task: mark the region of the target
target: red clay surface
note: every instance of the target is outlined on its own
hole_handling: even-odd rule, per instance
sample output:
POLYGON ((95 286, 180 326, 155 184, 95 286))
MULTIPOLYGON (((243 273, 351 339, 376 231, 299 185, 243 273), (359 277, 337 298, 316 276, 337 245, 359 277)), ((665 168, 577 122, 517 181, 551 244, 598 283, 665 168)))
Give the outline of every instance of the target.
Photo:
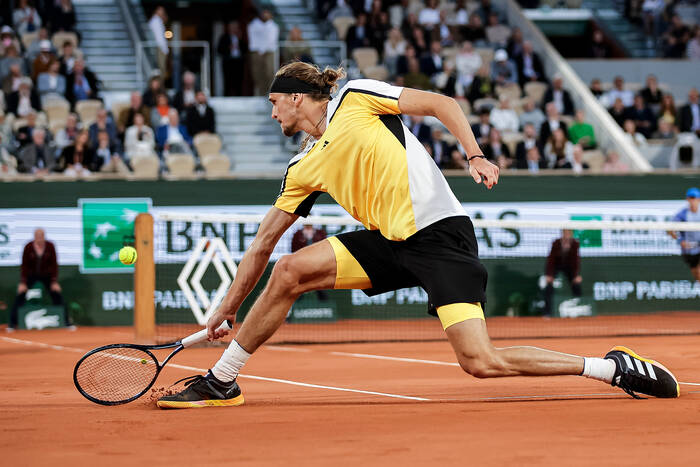
MULTIPOLYGON (((22 331, 0 335, 0 430, 2 465, 107 466, 117 465, 172 466, 186 465, 303 466, 473 465, 477 466, 562 465, 570 466, 697 465, 700 451, 700 386, 682 385, 680 400, 634 400, 615 388, 580 377, 524 378, 478 380, 464 374, 458 367, 430 362, 455 362, 447 342, 361 344, 263 347, 252 357, 239 380, 247 402, 241 407, 161 411, 145 398, 123 406, 105 407, 93 404, 77 393, 72 382, 73 365, 86 350, 103 344, 134 341, 130 328, 81 328, 76 331, 22 331), (367 355, 425 360, 414 361, 371 358, 367 355), (336 389, 294 385, 289 382, 309 383, 336 389), (345 391, 341 388, 384 393, 384 395, 345 391), (424 398, 429 401, 395 398, 388 395, 424 398)), ((700 383, 700 340, 697 335, 660 337, 596 338, 497 341, 497 346, 530 344, 572 353, 598 356, 620 343, 666 364, 682 382, 700 383)), ((207 369, 217 360, 224 347, 188 349, 175 356, 174 365, 207 369)), ((165 386, 196 371, 172 365, 163 370, 155 386, 165 386)))

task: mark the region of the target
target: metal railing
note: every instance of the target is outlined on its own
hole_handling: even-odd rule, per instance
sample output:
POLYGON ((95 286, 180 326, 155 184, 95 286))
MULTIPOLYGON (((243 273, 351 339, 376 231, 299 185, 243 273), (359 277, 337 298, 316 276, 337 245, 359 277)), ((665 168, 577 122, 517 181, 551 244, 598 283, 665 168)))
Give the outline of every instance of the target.
MULTIPOLYGON (((118 7, 120 8, 124 22, 132 42, 136 51, 140 50, 140 45, 143 41, 145 39, 136 24, 136 20, 133 16, 133 11, 127 0, 117 0, 118 7)), ((142 76, 150 76, 153 70, 153 67, 149 57, 143 57, 137 60, 137 72, 142 89, 143 87, 142 76)))
POLYGON ((319 62, 315 55, 315 51, 319 49, 330 49, 336 52, 331 54, 336 58, 335 66, 344 65, 347 60, 347 49, 345 41, 320 40, 289 41, 285 40, 279 42, 279 44, 276 63, 280 63, 279 59, 281 55, 281 50, 285 48, 300 47, 300 46, 309 47, 311 56, 314 60, 314 64, 319 62))

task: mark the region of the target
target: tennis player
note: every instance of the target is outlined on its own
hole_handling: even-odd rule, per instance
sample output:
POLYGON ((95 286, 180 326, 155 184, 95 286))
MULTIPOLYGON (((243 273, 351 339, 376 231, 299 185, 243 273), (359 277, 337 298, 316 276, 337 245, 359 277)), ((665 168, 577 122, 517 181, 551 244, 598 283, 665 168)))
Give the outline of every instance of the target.
MULTIPOLYGON (((669 231, 668 233, 678 242, 681 247, 681 255, 683 259, 690 268, 692 274, 695 280, 700 282, 700 232, 696 231, 680 232, 669 231)), ((672 220, 675 222, 700 222, 700 189, 694 187, 687 190, 686 195, 688 206, 677 213, 672 220)))
POLYGON ((442 95, 394 86, 374 80, 351 80, 331 99, 337 80, 345 76, 342 69, 327 68, 322 71, 309 63, 293 62, 282 67, 276 74, 269 93, 273 117, 288 137, 302 130, 310 136, 301 152, 290 160, 278 198, 265 217, 254 240, 238 266, 237 275, 224 301, 207 323, 210 340, 222 338, 228 332, 216 329, 226 319, 233 320, 240 305, 258 282, 281 235, 301 216, 307 216, 319 194, 326 192, 367 229, 333 236, 282 258, 276 263, 269 281, 244 320, 234 340, 207 374, 194 376, 180 393, 159 399, 159 408, 172 408, 238 405, 244 400, 235 378, 246 361, 280 326, 299 294, 318 289, 362 289, 369 295, 419 285, 427 291, 430 313, 438 316, 463 370, 478 378, 512 376, 581 375, 617 386, 636 397, 636 392, 659 397, 678 397, 679 389, 675 377, 660 364, 617 346, 603 358, 587 358, 530 347, 495 348, 489 340, 482 307, 486 299, 487 271, 478 259, 477 244, 472 223, 426 150, 403 124, 399 114, 434 116, 460 141, 468 156, 470 176, 490 189, 498 182, 499 169, 485 159, 456 100, 442 95))

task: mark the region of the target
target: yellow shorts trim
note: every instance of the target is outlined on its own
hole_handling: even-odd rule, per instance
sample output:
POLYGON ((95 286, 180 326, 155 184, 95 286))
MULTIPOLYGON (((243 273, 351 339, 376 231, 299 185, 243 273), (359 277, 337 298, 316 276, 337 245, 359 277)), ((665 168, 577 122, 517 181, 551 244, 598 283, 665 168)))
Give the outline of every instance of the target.
POLYGON ((335 237, 329 237, 328 239, 334 251, 337 268, 334 289, 366 289, 372 287, 371 281, 360 264, 352 255, 342 242, 335 237))
POLYGON ((467 320, 476 318, 484 320, 484 314, 480 303, 456 303, 443 306, 437 308, 437 313, 444 330, 453 325, 467 320))

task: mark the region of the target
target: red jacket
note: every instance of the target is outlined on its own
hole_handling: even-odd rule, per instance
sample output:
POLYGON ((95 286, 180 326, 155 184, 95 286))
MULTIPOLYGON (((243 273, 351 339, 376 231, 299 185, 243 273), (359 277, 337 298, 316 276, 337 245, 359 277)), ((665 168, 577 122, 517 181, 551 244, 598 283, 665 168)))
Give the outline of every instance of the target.
POLYGON ((39 258, 31 241, 25 246, 22 259, 21 272, 21 282, 26 283, 30 277, 47 278, 52 282, 57 281, 58 275, 58 268, 56 251, 53 243, 49 241, 45 241, 45 247, 44 254, 39 258))
POLYGON ((567 252, 563 252, 561 239, 558 239, 553 242, 551 250, 546 262, 546 275, 550 276, 554 276, 557 270, 564 270, 571 271, 572 277, 578 276, 580 271, 579 241, 575 239, 571 239, 570 247, 567 252))
POLYGON ((309 245, 310 244, 318 242, 326 238, 326 234, 325 230, 321 229, 314 229, 314 233, 310 243, 306 239, 303 233, 303 229, 299 229, 294 235, 292 239, 291 250, 293 253, 300 249, 309 245))

